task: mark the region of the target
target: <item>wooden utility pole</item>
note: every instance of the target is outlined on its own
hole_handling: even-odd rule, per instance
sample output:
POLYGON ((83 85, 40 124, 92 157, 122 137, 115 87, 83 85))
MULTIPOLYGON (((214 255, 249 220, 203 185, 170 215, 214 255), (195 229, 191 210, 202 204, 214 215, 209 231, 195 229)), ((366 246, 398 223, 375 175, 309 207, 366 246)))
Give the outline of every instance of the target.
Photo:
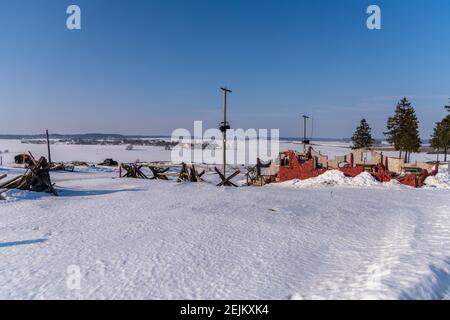
POLYGON ((302 116, 304 120, 303 129, 304 127, 303 137, 303 141, 302 141, 304 146, 304 150, 306 153, 306 145, 310 143, 309 139, 308 141, 306 134, 307 136, 307 131, 306 127, 307 123, 307 119, 309 119, 309 117, 305 115, 302 115, 302 116))
POLYGON ((223 120, 220 125, 220 130, 222 131, 223 139, 223 176, 227 175, 226 174, 226 131, 231 128, 230 127, 228 122, 227 121, 227 94, 233 92, 225 87, 220 89, 224 92, 223 116, 223 120))
POLYGON ((52 164, 51 157, 50 146, 49 133, 47 128, 46 133, 47 148, 48 154, 48 161, 50 165, 52 164))

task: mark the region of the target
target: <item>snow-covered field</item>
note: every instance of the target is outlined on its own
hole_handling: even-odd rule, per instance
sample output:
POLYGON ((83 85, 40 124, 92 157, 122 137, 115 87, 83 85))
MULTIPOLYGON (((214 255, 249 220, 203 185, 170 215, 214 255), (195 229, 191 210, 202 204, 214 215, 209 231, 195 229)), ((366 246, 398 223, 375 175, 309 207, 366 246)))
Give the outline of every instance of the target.
MULTIPOLYGON (((118 179, 116 169, 77 168, 75 172, 54 172, 51 176, 61 197, 12 190, 7 192, 7 201, 0 201, 0 299, 22 298, 153 299, 298 299, 450 299, 450 182, 446 171, 429 180, 426 188, 414 189, 393 183, 380 185, 365 174, 350 180, 334 171, 315 179, 289 182, 264 187, 220 188, 214 186, 217 177, 208 174, 205 183, 177 183, 173 181, 118 179), (74 284, 78 270, 80 274, 79 290, 74 284)), ((55 161, 79 160, 96 162, 111 157, 119 161, 135 161, 168 160, 169 151, 154 147, 141 147, 130 152, 122 146, 79 146, 53 145, 52 150, 55 161)), ((0 150, 9 149, 10 153, 2 154, 4 167, 0 167, 0 174, 17 175, 23 170, 7 166, 15 153, 30 150, 37 156, 46 154, 45 145, 22 145, 16 141, 0 140, 0 150)), ((321 147, 323 152, 335 153, 335 147, 321 147)))
MULTIPOLYGON (((112 158, 120 162, 134 162, 137 160, 145 162, 164 160, 170 160, 172 151, 166 150, 162 147, 144 146, 137 146, 132 150, 126 150, 126 145, 119 145, 115 146, 109 145, 70 145, 59 143, 51 145, 52 161, 62 161, 66 162, 73 161, 84 161, 93 163, 97 163, 101 162, 107 158, 112 158)), ((3 164, 10 164, 14 162, 14 155, 30 151, 36 158, 43 156, 47 156, 47 150, 46 145, 40 144, 30 144, 22 143, 18 140, 4 140, 0 139, 0 152, 9 151, 0 155, 3 164)), ((349 144, 333 142, 327 143, 319 143, 313 146, 315 150, 327 155, 332 159, 336 155, 344 155, 350 153, 349 144)), ((303 145, 286 141, 280 141, 279 149, 281 151, 289 149, 296 150, 303 150, 303 145)), ((432 161, 436 160, 436 156, 423 153, 411 155, 411 161, 432 161)), ((234 160, 236 151, 232 150, 228 150, 227 157, 228 161, 234 160)), ((398 152, 393 152, 389 151, 383 153, 388 156, 398 156, 398 152)), ((252 154, 257 154, 254 150, 252 154)), ((239 145, 241 148, 246 146, 239 145)), ((216 152, 221 153, 220 149, 216 152)), ((219 160, 222 160, 220 155, 219 160)), ((264 156, 262 158, 266 160, 264 156)))

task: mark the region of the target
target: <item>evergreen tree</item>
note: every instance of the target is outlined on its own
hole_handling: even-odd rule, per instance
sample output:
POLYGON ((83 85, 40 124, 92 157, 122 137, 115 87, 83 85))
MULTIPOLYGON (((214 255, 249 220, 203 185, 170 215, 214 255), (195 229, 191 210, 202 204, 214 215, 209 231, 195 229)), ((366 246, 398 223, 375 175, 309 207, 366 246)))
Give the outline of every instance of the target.
POLYGON ((435 127, 431 136, 430 142, 430 146, 436 150, 437 150, 437 159, 439 162, 439 153, 442 147, 440 138, 442 130, 442 122, 437 122, 435 127))
MULTIPOLYGON (((441 121, 436 123, 430 142, 432 147, 437 150, 438 154, 440 150, 444 150, 444 161, 448 161, 447 160, 448 149, 450 148, 450 115, 448 115, 441 121)), ((450 113, 450 106, 445 107, 450 113)))
POLYGON ((402 147, 400 139, 400 125, 403 120, 404 109, 404 105, 403 100, 397 104, 394 116, 388 118, 387 123, 387 132, 383 132, 386 136, 389 143, 394 146, 395 150, 399 151, 399 156, 401 159, 402 153, 402 147))
POLYGON ((363 149, 371 148, 373 144, 374 140, 372 137, 371 133, 371 129, 369 125, 366 120, 367 119, 362 119, 359 126, 358 126, 351 139, 353 143, 352 149, 358 149, 365 148, 363 149))
POLYGON ((442 129, 440 139, 441 139, 442 147, 444 151, 444 161, 448 161, 447 160, 448 149, 450 148, 450 115, 447 115, 442 121, 442 129))
POLYGON ((419 123, 414 109, 406 97, 397 104, 394 116, 388 118, 387 125, 387 132, 383 133, 387 136, 387 141, 394 146, 395 150, 399 151, 399 157, 402 158, 402 152, 404 152, 404 161, 408 163, 409 159, 410 153, 414 152, 418 152, 421 144, 418 127, 419 123))
POLYGON ((405 162, 410 162, 410 154, 415 152, 419 152, 420 147, 421 145, 421 141, 419 133, 419 123, 414 109, 409 102, 405 110, 404 127, 402 131, 403 132, 403 146, 405 153, 405 162))

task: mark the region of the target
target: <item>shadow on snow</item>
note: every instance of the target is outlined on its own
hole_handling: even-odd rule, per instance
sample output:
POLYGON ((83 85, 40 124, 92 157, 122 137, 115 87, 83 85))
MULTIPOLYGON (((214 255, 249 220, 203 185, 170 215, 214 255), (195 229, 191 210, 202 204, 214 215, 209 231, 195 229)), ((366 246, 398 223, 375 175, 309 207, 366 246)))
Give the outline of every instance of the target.
POLYGON ((92 196, 96 196, 112 194, 122 192, 130 192, 143 191, 143 189, 137 188, 122 189, 114 190, 79 190, 63 188, 57 188, 57 190, 58 194, 62 197, 75 197, 92 196))
POLYGON ((417 284, 413 287, 409 289, 403 291, 400 295, 400 299, 429 299, 438 300, 447 299, 450 294, 450 257, 447 257, 444 261, 444 266, 440 267, 433 265, 429 266, 431 273, 425 277, 417 284))
POLYGON ((10 242, 0 243, 0 248, 8 247, 12 247, 17 246, 35 244, 42 243, 47 241, 47 239, 35 239, 31 240, 27 240, 10 242))

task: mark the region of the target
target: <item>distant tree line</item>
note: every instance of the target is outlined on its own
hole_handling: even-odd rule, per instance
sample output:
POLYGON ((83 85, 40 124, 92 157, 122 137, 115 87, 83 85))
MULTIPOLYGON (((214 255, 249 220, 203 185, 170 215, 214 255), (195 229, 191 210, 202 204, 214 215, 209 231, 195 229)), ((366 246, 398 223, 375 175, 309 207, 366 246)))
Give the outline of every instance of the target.
MULTIPOLYGON (((394 115, 388 118, 387 123, 387 130, 384 134, 389 142, 399 153, 399 158, 403 158, 405 162, 409 162, 411 153, 419 152, 421 141, 419 133, 419 123, 414 109, 406 97, 399 101, 396 107, 394 115)), ((436 123, 430 142, 432 147, 437 150, 438 154, 442 150, 444 153, 444 161, 447 161, 447 155, 450 144, 450 115, 448 115, 441 121, 436 123)), ((362 119, 359 125, 356 129, 351 139, 353 143, 352 149, 369 149, 373 146, 374 140, 371 134, 371 129, 366 119, 362 119)), ((446 110, 450 113, 450 106, 445 106, 446 110)))

